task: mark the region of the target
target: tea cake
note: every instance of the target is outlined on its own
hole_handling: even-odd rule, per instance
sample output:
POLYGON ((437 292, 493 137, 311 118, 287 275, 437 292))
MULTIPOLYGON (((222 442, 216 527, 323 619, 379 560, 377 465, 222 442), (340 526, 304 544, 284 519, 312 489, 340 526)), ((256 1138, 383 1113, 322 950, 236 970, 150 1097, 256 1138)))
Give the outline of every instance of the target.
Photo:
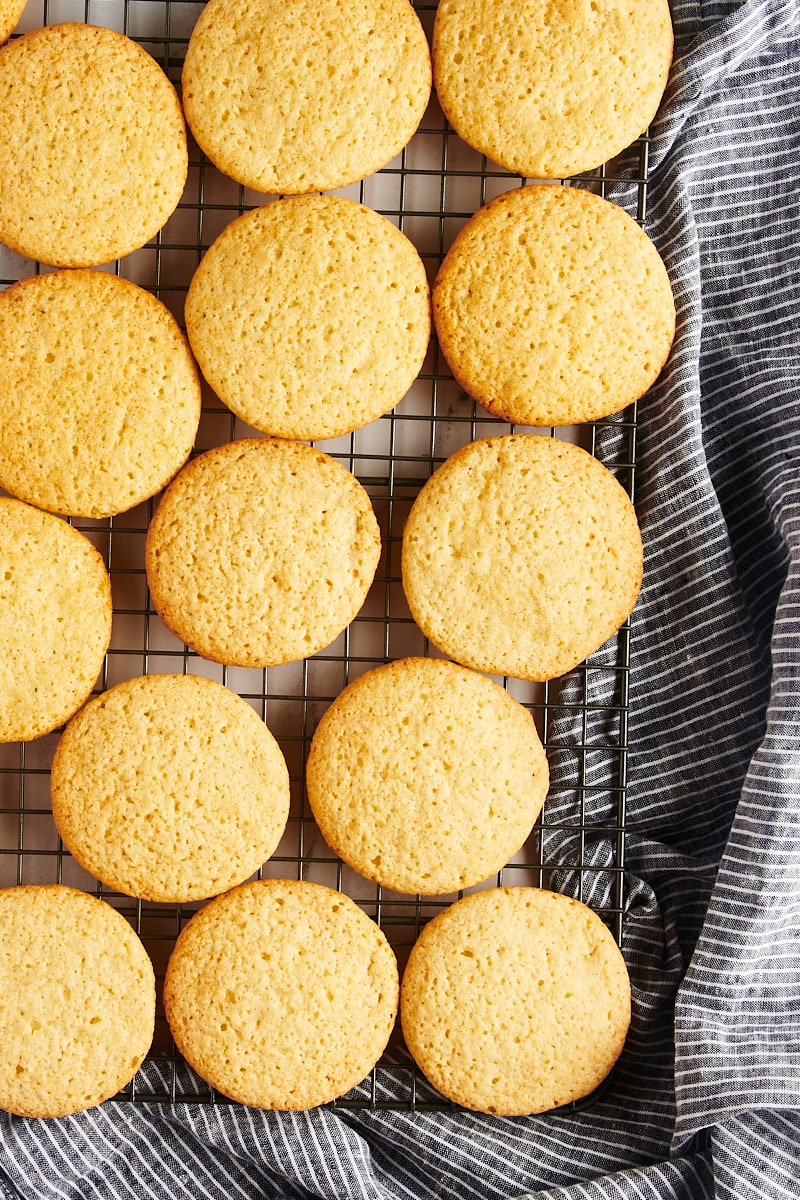
POLYGON ((0 293, 0 484, 18 498, 56 513, 100 519, 124 512, 159 492, 188 459, 199 426, 201 402, 200 377, 185 336, 170 312, 155 296, 127 280, 105 272, 75 268, 26 278, 0 293))
POLYGON ((408 391, 423 365, 431 330, 429 289, 424 265, 411 241, 391 222, 360 203, 332 196, 304 196, 284 199, 248 213, 228 225, 205 254, 193 278, 184 307, 188 336, 204 375, 220 399, 254 429, 274 436, 307 440, 335 437, 359 428, 393 408, 408 391))
POLYGON ((620 411, 643 395, 656 380, 668 356, 675 334, 675 306, 669 277, 657 249, 639 225, 621 207, 586 190, 556 185, 536 185, 508 191, 477 212, 463 227, 442 263, 433 288, 434 316, 440 347, 457 381, 482 406, 505 421, 530 426, 563 426, 593 421, 620 411))
POLYGON ((112 613, 111 583, 102 557, 86 536, 59 518, 11 498, 0 497, 0 627, 4 630, 5 651, 0 657, 0 742, 27 741, 51 732, 72 716, 87 699, 97 681, 111 637, 112 613))
POLYGON ((38 28, 0 48, 0 106, 4 115, 4 135, 0 144, 0 241, 21 255, 55 266, 76 267, 108 263, 144 246, 164 225, 177 206, 187 178, 188 158, 185 124, 175 88, 155 60, 133 40, 107 27, 69 22, 38 28))
POLYGON ((65 885, 28 885, 0 890, 0 1097, 1 1109, 28 1118, 61 1117, 90 1108, 114 1096, 132 1079, 152 1045, 155 1016, 155 980, 152 964, 134 929, 121 914, 104 901, 65 885))
POLYGON ((408 658, 375 668, 358 677, 332 702, 315 731, 305 771, 310 806, 326 842, 357 872, 376 883, 401 893, 444 894, 475 884, 501 869, 524 844, 544 803, 549 779, 546 759, 531 713, 491 679, 450 662, 427 658, 408 658))
POLYGON ((395 955, 379 926, 346 895, 308 881, 267 879, 244 885, 209 902, 182 930, 169 961, 164 986, 165 1012, 178 1049, 199 1075, 224 1095, 243 1104, 264 1109, 305 1110, 340 1097, 363 1080, 382 1054, 394 1026, 398 1000, 398 973, 395 955))
POLYGON ((453 454, 434 473, 413 502, 403 534, 401 567, 404 590, 414 621, 439 650, 464 665, 490 673, 540 681, 562 675, 600 647, 622 625, 634 607, 641 585, 643 556, 641 536, 633 504, 613 474, 588 452, 570 442, 535 434, 514 434, 474 441, 453 454))
POLYGON ((193 459, 167 488, 147 532, 144 561, 153 600, 165 625, 188 646, 211 660, 231 665, 264 667, 304 659, 331 643, 347 626, 362 607, 376 571, 381 549, 379 528, 368 495, 353 475, 336 460, 304 443, 251 437, 216 447, 193 459))
POLYGON ((244 881, 266 862, 281 840, 289 814, 289 775, 281 750, 264 722, 245 700, 219 683, 200 676, 163 674, 134 677, 93 698, 69 723, 57 746, 51 773, 52 813, 63 843, 80 865, 112 889, 150 901, 180 903, 208 898, 244 881))
POLYGON ((0 0, 0 43, 6 42, 13 32, 19 21, 27 4, 27 0, 0 0))
POLYGON ((196 141, 218 169, 240 183, 261 193, 292 194, 330 190, 359 181, 388 164, 407 145, 422 119, 431 93, 430 51, 420 21, 408 0, 364 0, 357 6, 329 0, 210 0, 201 13, 189 41, 182 76, 182 94, 187 120, 196 141))
POLYGON ((561 178, 592 170, 620 153, 642 134, 655 116, 665 89, 673 54, 673 34, 668 0, 593 0, 554 5, 550 0, 440 0, 436 13, 432 46, 435 88, 445 116, 465 142, 511 172, 533 179, 561 178))
POLYGON ((589 907, 565 895, 530 887, 481 890, 460 899, 426 925, 410 954, 401 987, 401 1023, 408 1049, 427 1078, 444 1096, 469 1109, 506 1116, 519 1116, 551 1110, 587 1096, 604 1080, 621 1053, 630 1023, 631 987, 624 960, 608 928, 589 907))

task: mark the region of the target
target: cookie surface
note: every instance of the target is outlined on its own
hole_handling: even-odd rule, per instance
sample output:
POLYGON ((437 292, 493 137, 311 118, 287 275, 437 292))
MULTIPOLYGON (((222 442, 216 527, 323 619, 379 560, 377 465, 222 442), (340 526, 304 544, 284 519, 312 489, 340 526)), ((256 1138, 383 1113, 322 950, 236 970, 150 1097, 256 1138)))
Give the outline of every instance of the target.
POLYGON ((379 927, 349 897, 317 884, 287 880, 264 880, 238 888, 212 901, 196 914, 180 934, 168 965, 164 989, 165 1012, 178 1049, 200 1076, 228 1097, 254 1107, 287 1110, 309 1109, 340 1096, 362 1081, 382 1054, 394 1025, 398 1000, 397 959, 379 927))
POLYGON ((621 1053, 630 1021, 630 984, 624 960, 609 930, 590 908, 564 895, 531 887, 489 889, 468 895, 434 918, 423 930, 410 955, 401 988, 401 1022, 408 1049, 429 1081, 445 1096, 472 1110, 511 1116, 547 1111, 588 1095, 603 1081, 621 1053))
POLYGON ((638 224, 620 207, 583 189, 540 184, 507 192, 479 211, 461 231, 442 264, 433 289, 434 315, 440 346, 459 384, 487 410, 509 422, 537 426, 566 425, 595 420, 619 411, 644 394, 660 373, 671 347, 675 330, 675 305, 667 272, 656 248, 638 224))
POLYGON ((281 750, 264 722, 245 700, 218 683, 199 676, 149 675, 122 682, 89 702, 68 725, 58 745, 51 770, 52 813, 61 838, 80 865, 111 888, 141 899, 172 903, 206 899, 244 881, 270 857, 284 832, 289 810, 289 775, 281 750))
POLYGON ((170 311, 149 292, 119 277, 103 272, 78 269, 29 277, 0 293, 0 422, 4 432, 0 449, 0 485, 19 498, 59 514, 101 518, 124 512, 161 490, 187 460, 200 422, 200 377, 185 338, 170 311))
POLYGON ((357 429, 392 409, 405 395, 423 365, 431 329, 429 290, 424 266, 411 241, 384 217, 353 201, 329 196, 287 198, 251 212, 228 225, 205 255, 190 285, 185 308, 188 335, 203 373, 221 400, 253 428, 275 436, 305 440, 334 437, 357 429))
POLYGON ((429 46, 417 16, 408 0, 366 0, 355 8, 332 0, 244 0, 212 0, 204 8, 191 35, 183 69, 182 94, 187 121, 200 147, 220 170, 237 181, 262 193, 289 194, 328 190, 353 183, 383 167, 402 150, 418 127, 432 90, 429 46))
POLYGON ((333 641, 362 607, 380 558, 380 533, 368 495, 350 472, 329 456, 302 443, 254 438, 229 443, 200 455, 184 468, 166 491, 147 533, 145 556, 148 583, 159 614, 169 629, 204 657, 226 664, 263 667, 306 658, 333 641))
POLYGON ((10 887, 0 891, 0 1058, 0 1109, 26 1117, 57 1117, 84 1110, 112 1097, 133 1078, 151 1046, 155 1016, 155 984, 153 968, 140 939, 124 917, 104 901, 64 885, 10 887))
POLYGON ((0 0, 0 43, 5 42, 10 37, 17 25, 27 4, 27 0, 0 0))
POLYGON ((403 659, 369 671, 350 684, 328 708, 315 733, 305 771, 310 805, 323 836, 342 859, 368 879, 402 893, 443 894, 474 884, 501 869, 523 845, 542 807, 548 787, 547 761, 530 713, 497 684, 477 673, 440 659, 403 659))
POLYGON ((555 6, 547 0, 441 0, 437 9, 433 37, 434 82, 444 114, 465 142, 507 169, 528 178, 561 178, 598 167, 625 149, 645 130, 655 115, 665 89, 672 58, 673 36, 668 0, 630 4, 625 0, 607 0, 555 6))
POLYGON ((111 637, 112 604, 110 580, 103 559, 87 538, 60 518, 13 499, 0 497, 0 625, 4 632, 6 650, 0 657, 0 742, 27 741, 54 730, 75 713, 89 695, 98 678, 111 637))
POLYGON ((4 115, 4 135, 0 148, 0 240, 16 252, 51 265, 75 267, 105 264, 143 246, 161 229, 178 204, 187 176, 188 153, 183 117, 175 89, 155 60, 132 40, 110 29, 66 22, 32 31, 0 49, 0 102, 4 115))
POLYGON ((584 660, 617 630, 634 608, 641 582, 643 551, 634 506, 611 472, 579 446, 549 437, 523 434, 478 440, 457 451, 433 474, 414 502, 402 538, 402 579, 406 598, 416 623, 437 647, 461 664, 491 673, 533 680, 554 679, 584 660))

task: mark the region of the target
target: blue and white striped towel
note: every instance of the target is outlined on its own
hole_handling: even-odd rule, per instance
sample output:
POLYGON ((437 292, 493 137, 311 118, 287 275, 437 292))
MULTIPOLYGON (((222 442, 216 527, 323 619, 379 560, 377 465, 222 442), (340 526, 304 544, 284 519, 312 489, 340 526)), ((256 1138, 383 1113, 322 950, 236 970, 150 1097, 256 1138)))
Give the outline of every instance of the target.
POLYGON ((298 1115, 253 1112, 234 1106, 136 1106, 115 1103, 56 1122, 0 1119, 0 1194, 37 1200, 144 1196, 153 1200, 274 1197, 391 1200, 543 1197, 547 1200, 691 1200, 798 1199, 800 1191, 800 265, 800 0, 675 0, 676 63, 652 143, 648 230, 666 258, 678 303, 678 333, 671 363, 641 408, 637 502, 648 552, 645 585, 633 624, 628 812, 626 954, 634 984, 635 1014, 630 1037, 611 1088, 590 1109, 568 1116, 501 1119, 458 1113, 319 1111, 298 1115))

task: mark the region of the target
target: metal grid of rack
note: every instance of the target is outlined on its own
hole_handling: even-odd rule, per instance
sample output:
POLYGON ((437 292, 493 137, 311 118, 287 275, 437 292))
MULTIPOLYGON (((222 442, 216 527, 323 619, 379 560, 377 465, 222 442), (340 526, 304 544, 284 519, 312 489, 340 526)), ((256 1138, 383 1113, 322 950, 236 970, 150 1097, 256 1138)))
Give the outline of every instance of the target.
MULTIPOLYGON (((264 670, 220 667, 187 650, 163 627, 151 603, 144 573, 144 538, 158 498, 107 521, 73 520, 104 554, 113 584, 114 632, 97 691, 138 674, 163 671, 202 673, 238 692, 262 715, 283 748, 292 780, 291 814, 285 837, 262 874, 314 880, 346 891, 383 927, 401 963, 425 922, 457 897, 400 897, 357 877, 324 845, 310 814, 303 786, 304 762, 316 724, 328 705, 348 682, 373 666, 407 655, 434 653, 408 613, 400 580, 400 548, 404 521, 415 496, 440 462, 469 440, 516 430, 475 406, 456 385, 433 339, 417 383, 393 412, 352 435, 317 444, 349 467, 370 494, 381 529, 384 552, 362 613, 333 644, 309 660, 264 670)), ((551 761, 551 789, 540 820, 520 855, 483 886, 524 883, 558 888, 593 905, 620 940, 622 927, 630 628, 627 622, 615 637, 565 680, 539 686, 506 679, 499 681, 533 712, 551 761)), ((497 194, 529 181, 508 174, 465 146, 447 126, 434 97, 418 132, 401 156, 378 174, 338 193, 359 200, 399 225, 421 253, 431 280, 455 235, 473 212, 497 194)), ((58 731, 35 742, 0 746, 0 885, 64 882, 102 896, 132 920, 162 977, 171 945, 193 908, 137 902, 105 889, 80 869, 59 843, 49 808, 49 771, 58 731)), ((187 191, 176 212, 152 243, 109 268, 154 292, 182 322, 185 292, 204 251, 233 217, 270 199, 248 191, 218 173, 191 142, 187 191)), ((31 0, 19 31, 68 19, 113 26, 141 43, 178 86, 188 37, 203 4, 181 0, 31 0)), ((335 1105, 410 1109, 451 1107, 429 1088, 399 1045, 393 1044, 365 1083, 335 1105)), ((223 1102, 177 1058, 160 1008, 152 1056, 122 1096, 137 1103, 182 1100, 223 1102)), ((535 431, 579 440, 608 466, 633 497, 636 450, 636 406, 619 416, 575 431, 535 431)), ((624 154, 617 172, 608 167, 567 183, 604 192, 624 176, 624 204, 641 223, 646 216, 647 136, 624 154)), ((252 433, 206 390, 196 452, 252 433)), ((0 248, 0 286, 42 269, 0 248)), ((429 34, 436 4, 421 2, 415 5, 429 34)))

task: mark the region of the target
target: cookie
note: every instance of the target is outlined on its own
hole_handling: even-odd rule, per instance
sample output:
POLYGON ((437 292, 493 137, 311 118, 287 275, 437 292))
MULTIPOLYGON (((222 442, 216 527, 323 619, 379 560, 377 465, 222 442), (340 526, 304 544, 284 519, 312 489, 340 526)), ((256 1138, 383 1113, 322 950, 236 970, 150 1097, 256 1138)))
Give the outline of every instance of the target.
POLYGON ((673 35, 668 0, 653 0, 632 4, 624 0, 598 0, 554 6, 549 0, 439 0, 433 31, 434 81, 440 104, 449 122, 465 142, 511 172, 530 178, 562 178, 598 167, 628 147, 652 122, 665 90, 673 52, 673 35))
POLYGON ((352 682, 329 707, 314 733, 306 770, 308 797, 315 818, 326 841, 344 861, 369 880, 401 893, 442 894, 475 884, 501 869, 524 844, 541 809, 548 787, 547 761, 530 712, 492 680, 450 662, 411 657, 373 669, 352 682))
POLYGON ((155 60, 134 41, 111 29, 73 22, 39 28, 0 48, 0 103, 4 116, 4 134, 0 147, 0 241, 21 255, 56 266, 79 267, 107 263, 145 245, 163 227, 180 200, 186 180, 188 159, 185 125, 175 89, 155 60))
POLYGON ((165 625, 186 644, 206 658, 231 665, 264 667, 304 659, 331 643, 361 609, 377 568, 381 546, 378 525, 367 493, 347 469, 331 457, 302 443, 252 438, 217 446, 189 463, 166 490, 147 533, 145 563, 152 598, 165 625))
POLYGON ((641 228, 622 208, 586 190, 555 185, 540 185, 510 190, 476 213, 460 232, 440 268, 433 289, 434 316, 440 347, 457 381, 482 406, 505 421, 534 426, 559 426, 596 420, 621 410, 645 393, 658 376, 670 351, 675 331, 675 306, 667 271, 655 247, 641 228))
POLYGON ((17 25, 27 4, 27 0, 0 0, 0 43, 6 42, 13 32, 17 25))
POLYGON ((291 194, 329 190, 355 182, 380 169, 401 152, 418 127, 431 93, 430 51, 420 21, 408 0, 364 0, 356 7, 331 0, 210 0, 200 15, 189 42, 182 75, 182 97, 187 120, 196 141, 217 168, 240 183, 262 193, 291 194))
POLYGON ((110 888, 141 899, 175 904, 207 898, 246 880, 272 855, 284 831, 289 813, 289 775, 281 750, 264 722, 245 700, 220 684, 200 676, 150 675, 129 679, 90 701, 69 723, 58 744, 51 771, 52 813, 63 843, 80 865, 110 888))
POLYGON ((453 454, 432 476, 414 501, 402 536, 402 584, 414 620, 435 646, 458 662, 488 673, 541 681, 561 676, 596 650, 623 624, 635 605, 641 583, 643 555, 641 537, 633 504, 611 472, 583 449, 571 443, 535 434, 518 434, 474 441, 453 454))
POLYGON ((422 367, 431 334, 430 299, 425 267, 411 241, 384 217, 353 201, 329 196, 290 197, 248 213, 226 227, 207 252, 193 278, 186 300, 185 315, 189 338, 204 375, 221 400, 254 429, 279 437, 312 440, 349 433, 391 410, 407 392, 422 367))
POLYGON ((0 658, 0 742, 28 741, 52 731, 69 719, 87 699, 98 678, 111 637, 112 604, 110 580, 102 558, 86 536, 55 516, 38 510, 15 499, 0 497, 0 627, 3 631, 5 649, 0 658))
POLYGON ((153 966, 137 934, 122 915, 105 902, 63 884, 5 888, 0 893, 0 1063, 0 1109, 25 1117, 61 1117, 90 1108, 113 1096, 132 1079, 152 1045, 155 1016, 155 984, 153 966))
POLYGON ((79 269, 58 271, 22 280, 0 294, 0 423, 4 432, 0 448, 0 485, 22 500, 57 513, 100 519, 124 512, 160 491, 188 459, 199 424, 201 399, 200 378, 185 337, 167 307, 148 292, 126 280, 104 272, 79 269))
POLYGON ((396 1019, 399 976, 395 956, 382 931, 349 897, 320 885, 304 881, 270 879, 244 885, 208 903, 181 932, 169 961, 164 986, 165 1013, 179 1051, 202 1078, 230 1099, 264 1109, 301 1110, 324 1104, 349 1091, 366 1077, 384 1050, 396 1019))
POLYGON ((625 962, 609 930, 590 908, 562 894, 526 887, 485 890, 468 895, 434 918, 423 930, 410 955, 401 987, 401 1025, 408 1049, 431 1084, 446 1097, 468 1109, 508 1116, 545 1112, 589 1095, 606 1077, 621 1053, 630 1021, 631 991, 625 962))

